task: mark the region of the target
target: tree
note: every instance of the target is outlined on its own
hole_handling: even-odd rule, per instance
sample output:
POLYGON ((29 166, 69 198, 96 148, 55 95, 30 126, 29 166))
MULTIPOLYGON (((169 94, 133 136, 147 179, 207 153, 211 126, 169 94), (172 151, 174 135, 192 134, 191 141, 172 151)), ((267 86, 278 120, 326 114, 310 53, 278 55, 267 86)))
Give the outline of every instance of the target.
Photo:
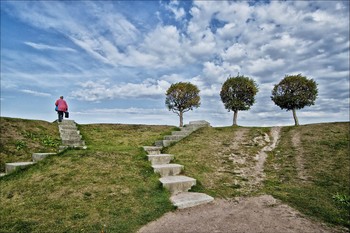
POLYGON ((183 125, 183 113, 194 109, 192 108, 197 108, 200 106, 200 102, 199 89, 194 85, 188 82, 180 82, 178 83, 172 84, 169 88, 166 93, 166 97, 165 104, 167 105, 168 109, 172 111, 178 115, 180 119, 180 127, 184 126, 183 125))
POLYGON ((223 85, 220 93, 221 99, 224 104, 225 108, 234 112, 233 121, 233 125, 237 125, 237 121, 238 111, 249 110, 252 105, 254 104, 255 100, 255 96, 258 91, 258 87, 254 80, 244 76, 237 75, 236 77, 229 77, 223 85))
POLYGON ((314 105, 316 99, 318 94, 317 83, 312 79, 308 79, 300 74, 296 75, 286 75, 284 79, 279 82, 281 83, 274 85, 271 98, 274 103, 282 109, 286 109, 287 111, 292 110, 295 123, 296 126, 299 125, 298 119, 296 114, 296 110, 304 108, 305 106, 309 106, 314 105))

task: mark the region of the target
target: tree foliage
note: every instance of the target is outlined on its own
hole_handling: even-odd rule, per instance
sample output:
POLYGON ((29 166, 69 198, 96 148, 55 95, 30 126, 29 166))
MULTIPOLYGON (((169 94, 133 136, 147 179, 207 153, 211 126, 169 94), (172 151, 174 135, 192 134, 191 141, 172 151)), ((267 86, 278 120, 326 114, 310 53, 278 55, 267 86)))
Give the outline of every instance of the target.
POLYGON ((255 96, 258 91, 258 87, 254 80, 244 76, 237 75, 236 77, 231 77, 226 80, 222 87, 220 94, 221 99, 224 104, 225 108, 229 110, 234 112, 233 125, 237 125, 237 117, 238 111, 242 111, 249 110, 251 106, 255 103, 255 96))
POLYGON ((279 82, 281 83, 276 84, 273 89, 271 98, 274 103, 282 109, 286 109, 287 111, 292 110, 295 122, 295 126, 299 124, 296 115, 296 110, 304 108, 305 106, 309 106, 314 105, 318 94, 317 83, 312 79, 308 79, 300 74, 296 75, 286 75, 284 79, 279 82))
POLYGON ((173 84, 169 87, 169 88, 166 93, 166 98, 165 102, 170 112, 170 110, 177 114, 180 118, 180 127, 184 126, 183 125, 183 113, 195 109, 193 108, 198 108, 200 106, 200 102, 199 89, 194 85, 188 82, 181 82, 173 84))

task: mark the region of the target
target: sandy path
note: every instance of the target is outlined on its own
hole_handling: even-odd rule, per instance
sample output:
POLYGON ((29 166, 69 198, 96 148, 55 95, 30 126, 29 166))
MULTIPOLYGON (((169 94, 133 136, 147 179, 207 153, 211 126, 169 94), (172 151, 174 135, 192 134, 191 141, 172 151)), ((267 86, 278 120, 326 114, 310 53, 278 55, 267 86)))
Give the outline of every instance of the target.
POLYGON ((342 232, 342 231, 330 228, 320 223, 309 220, 287 205, 281 203, 268 194, 263 196, 247 198, 241 198, 233 200, 227 200, 217 199, 211 203, 191 208, 168 213, 156 221, 152 222, 140 229, 138 233, 321 233, 342 232))

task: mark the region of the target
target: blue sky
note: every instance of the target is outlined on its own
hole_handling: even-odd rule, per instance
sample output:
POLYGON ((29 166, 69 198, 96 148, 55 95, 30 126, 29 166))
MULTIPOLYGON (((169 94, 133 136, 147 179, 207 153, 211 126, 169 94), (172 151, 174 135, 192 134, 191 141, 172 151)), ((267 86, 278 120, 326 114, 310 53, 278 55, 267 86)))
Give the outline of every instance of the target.
POLYGON ((349 1, 137 1, 1 1, 1 116, 55 121, 54 101, 62 94, 67 100, 71 118, 81 124, 96 123, 158 124, 179 125, 178 115, 167 110, 165 103, 165 92, 173 82, 191 82, 200 88, 201 107, 184 114, 184 123, 194 120, 207 120, 214 126, 227 126, 232 124, 232 113, 225 110, 219 95, 222 85, 229 76, 244 75, 254 79, 259 87, 256 102, 249 111, 238 112, 238 125, 250 126, 294 125, 292 113, 281 109, 270 100, 272 87, 286 76, 299 73, 315 80, 318 84, 319 95, 314 106, 307 107, 297 112, 301 124, 341 121, 349 121, 349 1))

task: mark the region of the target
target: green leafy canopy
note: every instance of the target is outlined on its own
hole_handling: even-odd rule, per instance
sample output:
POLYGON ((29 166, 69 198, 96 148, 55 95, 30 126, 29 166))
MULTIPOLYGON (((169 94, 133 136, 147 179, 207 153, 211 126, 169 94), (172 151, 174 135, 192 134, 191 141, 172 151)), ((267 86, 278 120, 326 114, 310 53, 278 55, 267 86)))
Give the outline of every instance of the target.
POLYGON ((286 75, 284 79, 279 82, 281 83, 274 85, 271 98, 274 103, 282 109, 290 110, 297 109, 301 109, 305 107, 305 106, 309 106, 314 105, 316 99, 318 94, 317 83, 312 79, 308 79, 300 74, 296 75, 286 75))
POLYGON ((188 82, 180 82, 178 83, 172 84, 166 93, 166 97, 165 104, 167 105, 168 109, 178 114, 181 112, 186 112, 190 110, 193 110, 193 108, 197 108, 200 106, 200 102, 199 89, 194 85, 188 82))
POLYGON ((237 75, 236 77, 231 77, 227 79, 223 85, 220 93, 221 99, 226 109, 234 111, 245 110, 249 110, 252 105, 254 104, 255 100, 255 96, 258 91, 258 87, 254 80, 244 76, 237 75))

